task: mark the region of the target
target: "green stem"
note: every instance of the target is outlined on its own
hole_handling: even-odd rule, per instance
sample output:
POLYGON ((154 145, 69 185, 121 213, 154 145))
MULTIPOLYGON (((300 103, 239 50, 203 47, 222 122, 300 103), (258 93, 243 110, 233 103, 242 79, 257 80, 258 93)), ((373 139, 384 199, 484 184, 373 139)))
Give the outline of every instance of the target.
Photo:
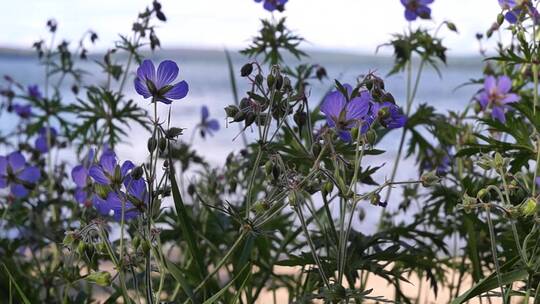
POLYGON ((302 206, 295 206, 295 210, 299 216, 301 223, 302 228, 306 237, 307 241, 312 253, 314 260, 317 265, 319 273, 321 276, 326 287, 329 287, 329 282, 317 253, 316 248, 310 236, 301 207, 302 206))
POLYGON ((504 296, 504 288, 502 282, 497 254, 495 235, 494 229, 490 214, 490 209, 489 205, 486 204, 486 208, 485 208, 489 231, 490 237, 491 248, 493 259, 494 265, 495 265, 498 282, 499 286, 501 290, 501 296, 503 299, 503 303, 507 303, 504 296))

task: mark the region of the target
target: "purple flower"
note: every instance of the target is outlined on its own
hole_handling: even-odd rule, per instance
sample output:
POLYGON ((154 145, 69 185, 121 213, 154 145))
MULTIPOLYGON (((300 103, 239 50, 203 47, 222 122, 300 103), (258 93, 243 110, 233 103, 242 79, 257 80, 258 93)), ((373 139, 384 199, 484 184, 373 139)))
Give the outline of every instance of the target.
POLYGON ((98 184, 102 185, 107 186, 119 187, 122 183, 128 174, 130 170, 136 166, 130 161, 126 161, 120 166, 117 161, 115 152, 107 149, 103 153, 100 158, 99 163, 91 166, 88 171, 88 175, 98 184))
POLYGON ((127 190, 126 192, 120 191, 110 191, 104 199, 97 194, 94 198, 94 204, 99 213, 105 216, 112 214, 114 220, 119 221, 122 219, 122 208, 124 208, 124 219, 129 220, 134 218, 140 214, 142 210, 144 210, 146 202, 148 198, 145 179, 141 178, 136 180, 129 179, 129 182, 124 183, 127 190))
POLYGON ((511 79, 507 76, 501 76, 496 79, 494 76, 486 76, 484 83, 484 88, 477 97, 480 105, 484 111, 490 108, 492 117, 503 123, 506 121, 505 114, 506 109, 510 106, 507 104, 517 102, 519 98, 518 94, 510 93, 512 85, 511 79))
POLYGON ((28 105, 14 104, 13 107, 13 109, 18 116, 24 119, 28 118, 32 115, 31 106, 32 105, 28 105))
POLYGON ((404 127, 407 121, 407 117, 403 114, 399 107, 393 103, 389 102, 385 102, 381 103, 372 103, 372 112, 377 118, 378 116, 379 121, 384 127, 388 129, 392 129, 404 127))
POLYGON ((219 122, 215 119, 209 119, 209 111, 207 106, 202 106, 201 111, 201 123, 199 124, 201 136, 204 138, 207 132, 211 137, 213 134, 213 132, 218 131, 220 128, 219 122))
MULTIPOLYGON (((360 92, 359 96, 355 97, 349 101, 347 101, 347 97, 337 90, 328 94, 325 98, 321 106, 321 110, 326 116, 327 124, 331 127, 336 129, 341 139, 348 142, 352 141, 350 130, 354 127, 358 127, 364 123, 366 116, 369 112, 371 100, 372 99, 370 93, 366 91, 360 92)), ((347 94, 351 94, 352 88, 350 85, 344 85, 349 93, 347 94)))
POLYGON ((263 1, 264 1, 264 3, 263 7, 268 11, 272 12, 277 9, 277 10, 281 12, 284 10, 284 5, 289 1, 287 0, 255 0, 255 2, 259 3, 263 1))
POLYGON ((503 0, 499 0, 499 4, 504 10, 508 10, 505 15, 505 18, 509 23, 514 24, 520 21, 524 20, 527 14, 532 18, 535 23, 540 23, 540 14, 530 1, 503 0))
POLYGON ((30 190, 39 179, 40 179, 41 175, 39 168, 32 166, 28 166, 24 157, 20 152, 13 152, 6 156, 0 156, 0 189, 6 188, 10 185, 10 191, 13 196, 20 198, 28 196, 30 190))
POLYGON ((39 134, 37 139, 35 141, 35 149, 42 153, 46 153, 49 151, 48 140, 48 135, 47 133, 50 133, 51 147, 55 145, 57 135, 57 131, 54 127, 50 127, 48 132, 47 132, 47 128, 42 128, 39 130, 39 134))
POLYGON ((171 83, 178 77, 179 69, 176 63, 170 60, 166 60, 160 63, 157 70, 157 74, 154 64, 149 60, 144 60, 137 70, 137 76, 134 81, 135 90, 146 99, 152 97, 155 101, 159 101, 169 105, 174 100, 178 100, 184 98, 187 94, 189 90, 187 82, 183 81, 173 84, 171 83))
POLYGON ((39 86, 37 85, 32 85, 28 86, 28 95, 33 98, 36 99, 42 99, 42 95, 39 89, 39 86))
POLYGON ((92 204, 93 193, 88 189, 91 185, 91 181, 89 177, 89 168, 93 162, 94 156, 94 149, 90 149, 87 155, 82 164, 76 166, 72 169, 71 176, 77 187, 74 194, 75 200, 79 203, 89 208, 92 204))
POLYGON ((445 175, 449 171, 451 164, 450 154, 447 148, 436 149, 436 151, 429 147, 425 152, 425 156, 420 164, 420 168, 424 171, 430 171, 435 170, 437 175, 445 175))
POLYGON ((401 2, 406 8, 405 12, 405 16, 406 20, 411 21, 416 20, 418 16, 422 19, 431 19, 431 9, 427 6, 435 0, 401 0, 401 2))

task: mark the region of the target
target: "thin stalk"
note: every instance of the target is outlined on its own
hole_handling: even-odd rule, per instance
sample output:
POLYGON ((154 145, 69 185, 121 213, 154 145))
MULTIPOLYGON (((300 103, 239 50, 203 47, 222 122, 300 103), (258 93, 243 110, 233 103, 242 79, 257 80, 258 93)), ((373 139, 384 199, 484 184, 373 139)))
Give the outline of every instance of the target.
MULTIPOLYGON (((409 117, 410 113, 414 99, 415 99, 425 62, 423 58, 420 64, 418 70, 415 81, 414 87, 411 92, 412 68, 412 62, 409 62, 407 69, 408 73, 407 80, 407 93, 406 116, 409 117)), ((401 158, 402 153, 407 129, 404 127, 398 148, 398 151, 395 158, 391 175, 390 182, 393 182, 395 179, 401 158)), ((386 194, 384 201, 388 201, 390 197, 392 188, 389 188, 386 194)), ((381 213, 381 222, 385 212, 385 208, 381 213)))
MULTIPOLYGON (((238 238, 228 251, 218 263, 215 267, 213 271, 208 274, 196 287, 193 291, 193 293, 195 293, 201 289, 211 277, 217 273, 233 253, 242 242, 247 233, 246 229, 245 231, 244 229, 238 238)), ((190 299, 187 299, 187 300, 182 303, 186 304, 189 303, 190 299)))
POLYGON ((490 208, 487 204, 485 209, 486 213, 486 216, 488 224, 490 237, 491 248, 493 259, 494 265, 495 265, 498 282, 499 286, 501 290, 501 296, 503 299, 503 303, 507 304, 507 302, 504 296, 504 288, 502 282, 500 271, 500 268, 497 255, 497 250, 496 245, 495 234, 493 225, 490 214, 490 208))
POLYGON ((309 233, 305 220, 302 210, 301 206, 295 206, 295 210, 299 216, 301 223, 302 229, 303 229, 306 236, 307 241, 312 253, 312 255, 318 268, 319 273, 321 276, 326 287, 329 287, 329 282, 327 277, 325 273, 321 262, 317 254, 315 245, 314 244, 309 234, 309 233))

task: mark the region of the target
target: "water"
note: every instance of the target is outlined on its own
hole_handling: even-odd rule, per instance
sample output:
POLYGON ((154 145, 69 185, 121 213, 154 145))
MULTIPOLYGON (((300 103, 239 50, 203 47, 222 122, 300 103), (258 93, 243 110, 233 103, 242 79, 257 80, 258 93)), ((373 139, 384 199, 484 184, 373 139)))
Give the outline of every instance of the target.
MULTIPOLYGON (((190 84, 190 91, 187 98, 176 102, 172 108, 172 118, 173 126, 187 128, 184 139, 189 140, 194 127, 200 120, 200 106, 207 105, 210 109, 211 116, 219 120, 222 128, 216 135, 205 140, 196 136, 193 147, 213 164, 222 164, 230 151, 238 151, 242 146, 241 139, 232 140, 238 133, 238 126, 233 124, 226 127, 223 107, 234 103, 229 78, 229 73, 224 52, 204 50, 170 50, 160 51, 154 60, 171 59, 180 65, 180 78, 184 79, 190 84)), ((463 109, 480 87, 470 86, 455 89, 469 79, 481 77, 482 65, 481 58, 450 58, 447 66, 441 66, 442 78, 432 69, 428 67, 423 73, 414 108, 421 103, 427 103, 433 106, 440 112, 463 109)), ((392 59, 387 57, 378 57, 349 54, 314 52, 307 62, 320 64, 326 68, 329 78, 321 82, 315 82, 310 92, 310 103, 314 105, 319 103, 323 96, 333 84, 333 79, 337 78, 343 83, 348 82, 353 83, 357 77, 370 71, 376 71, 379 76, 384 76, 392 68, 392 59)), ((0 55, 0 75, 8 74, 23 84, 44 84, 44 70, 33 56, 0 55)), ((120 159, 131 159, 139 163, 145 161, 146 151, 146 142, 149 134, 139 126, 132 126, 125 144, 119 145, 118 154, 120 159)), ((375 176, 380 183, 389 175, 399 142, 401 131, 393 131, 378 147, 387 150, 385 154, 368 158, 367 163, 373 165, 387 164, 375 176)), ((398 105, 405 105, 406 79, 403 73, 386 78, 386 89, 393 94, 398 105)), ((411 160, 402 161, 396 180, 418 179, 411 160)), ((85 76, 85 83, 105 84, 106 79, 100 77, 100 68, 91 62, 80 65, 96 76, 85 76)), ((128 98, 133 98, 150 111, 149 101, 139 98, 129 80, 125 92, 128 98)), ((5 131, 16 124, 16 117, 4 114, 0 119, 0 131, 5 131)), ((75 101, 75 97, 69 89, 72 82, 69 78, 61 92, 69 102, 75 101)), ((238 75, 236 79, 241 98, 248 89, 248 82, 238 75)), ((237 72, 247 59, 235 54, 232 59, 237 72)), ((166 117, 167 107, 160 105, 160 117, 166 117)), ((378 212, 378 207, 367 206, 373 211, 378 212)), ((367 220, 367 226, 372 227, 373 221, 367 220)), ((399 196, 399 191, 394 191, 393 197, 399 196)), ((395 207, 390 203, 389 208, 395 207)), ((0 150, 2 154, 7 151, 0 150)))

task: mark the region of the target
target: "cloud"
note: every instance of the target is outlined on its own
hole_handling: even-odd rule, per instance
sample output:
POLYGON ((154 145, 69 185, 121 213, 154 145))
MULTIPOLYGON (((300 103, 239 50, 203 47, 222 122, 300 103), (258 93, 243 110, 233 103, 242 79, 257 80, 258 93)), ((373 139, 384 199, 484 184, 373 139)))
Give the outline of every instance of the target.
MULTIPOLYGON (((276 18, 282 15, 287 16, 289 27, 297 31, 307 39, 309 48, 342 50, 366 53, 373 53, 376 46, 388 40, 391 33, 401 32, 408 26, 403 16, 403 8, 398 0, 380 0, 376 1, 362 0, 290 0, 287 4, 287 11, 283 14, 275 14, 276 18)), ((88 28, 97 31, 100 37, 97 47, 102 50, 110 46, 118 37, 118 33, 128 33, 136 14, 152 2, 148 0, 106 0, 84 1, 62 0, 25 0, 10 2, 10 10, 4 9, 0 15, 0 46, 22 47, 27 48, 36 40, 46 36, 44 25, 47 19, 53 17, 59 21, 59 35, 75 42, 88 28)), ((257 31, 260 19, 272 16, 252 0, 201 0, 193 1, 161 0, 164 10, 168 18, 168 22, 159 24, 158 35, 161 39, 163 48, 181 47, 230 48, 241 48, 257 31)), ((447 38, 446 43, 454 54, 474 54, 478 48, 474 37, 477 32, 484 32, 492 24, 500 10, 496 0, 437 0, 432 6, 435 21, 452 20, 460 31, 459 35, 451 34, 444 30, 441 34, 447 38)), ((423 21, 421 25, 434 28, 439 24, 432 21, 423 21)))

